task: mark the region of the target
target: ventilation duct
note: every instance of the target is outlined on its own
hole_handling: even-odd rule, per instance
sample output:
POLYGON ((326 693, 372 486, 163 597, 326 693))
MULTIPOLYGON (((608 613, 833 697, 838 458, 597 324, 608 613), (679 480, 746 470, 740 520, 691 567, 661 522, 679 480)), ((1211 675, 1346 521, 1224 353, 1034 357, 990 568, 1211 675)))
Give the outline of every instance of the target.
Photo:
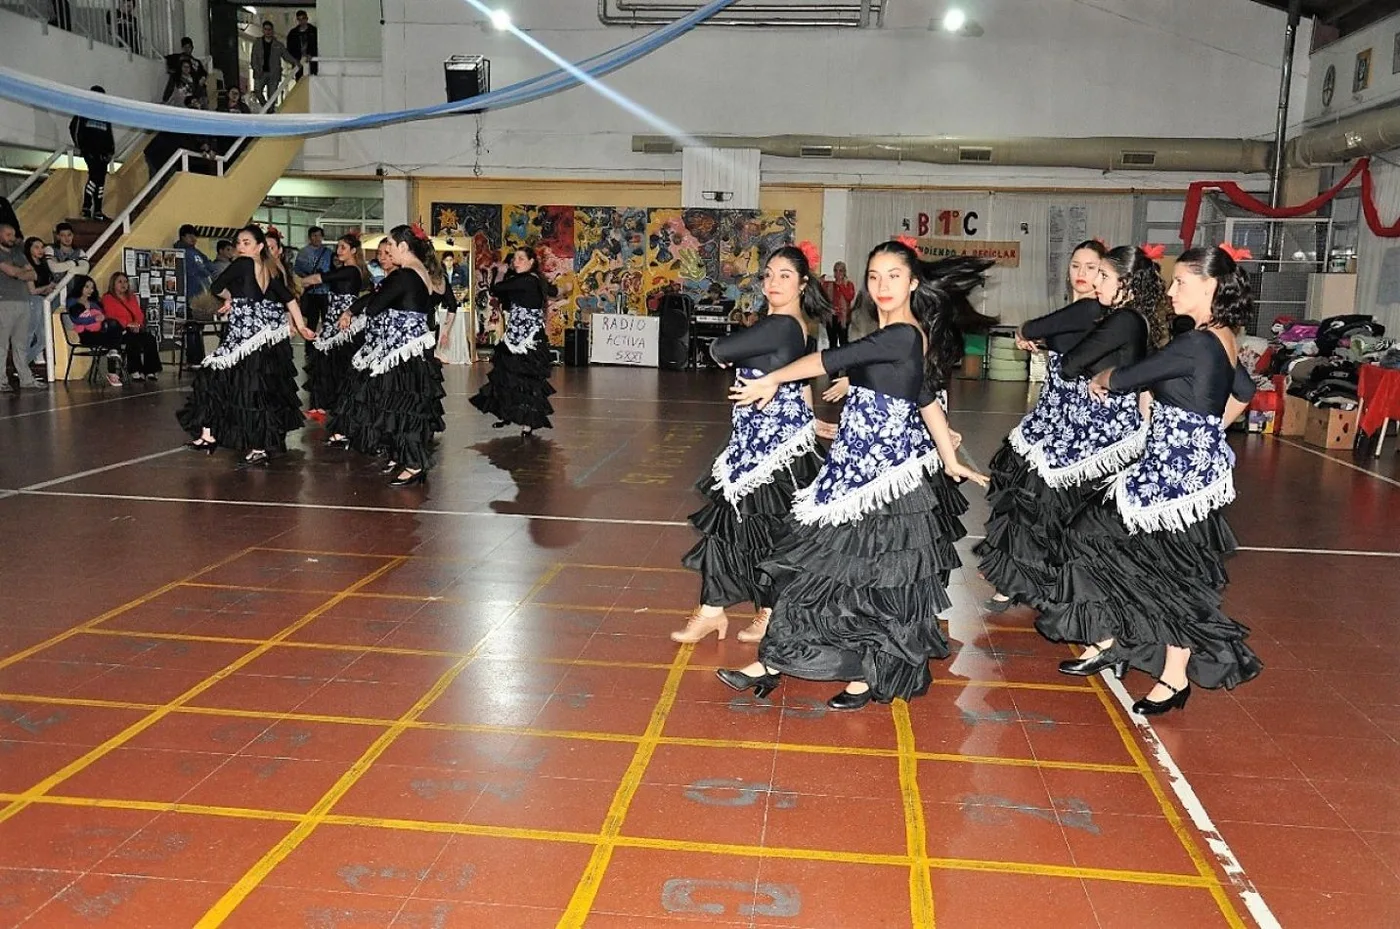
MULTIPOLYGON (((765 27, 834 27, 865 28, 871 25, 882 26, 886 0, 834 0, 826 3, 814 2, 800 3, 752 2, 741 0, 729 9, 705 21, 702 25, 765 27)), ((670 24, 678 18, 695 11, 702 3, 654 2, 647 0, 598 0, 598 18, 602 24, 610 26, 646 26, 670 24)))
POLYGON ((1330 125, 1304 133, 1285 145, 1285 161, 1292 168, 1310 168, 1339 163, 1370 155, 1380 154, 1400 147, 1400 105, 1371 110, 1342 119, 1330 125))
MULTIPOLYGON (((1272 144, 1244 139, 1186 139, 1099 137, 1077 138, 1017 138, 978 140, 902 136, 868 137, 781 135, 760 137, 702 137, 699 144, 720 148, 756 148, 768 156, 789 158, 818 157, 852 160, 903 161, 947 165, 975 163, 988 166, 1081 168, 1108 171, 1149 169, 1160 171, 1216 174, 1269 172, 1272 144)), ((678 147, 666 136, 634 135, 632 151, 650 153, 673 153, 678 147)), ((1400 118, 1396 118, 1395 138, 1400 139, 1400 118)))

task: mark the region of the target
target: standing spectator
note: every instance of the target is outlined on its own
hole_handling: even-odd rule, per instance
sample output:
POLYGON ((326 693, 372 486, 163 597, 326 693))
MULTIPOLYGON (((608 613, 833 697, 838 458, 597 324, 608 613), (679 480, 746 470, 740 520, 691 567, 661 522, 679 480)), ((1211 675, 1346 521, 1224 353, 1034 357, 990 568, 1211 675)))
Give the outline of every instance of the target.
POLYGON ((236 256, 235 245, 231 241, 221 239, 217 242, 215 259, 210 263, 210 279, 217 278, 232 262, 236 256))
POLYGON ((15 211, 10 201, 5 197, 0 194, 0 224, 7 225, 14 229, 17 236, 22 236, 22 230, 15 211))
MULTIPOLYGON (((293 266, 293 274, 300 278, 316 275, 324 276, 330 272, 335 251, 324 243, 324 230, 317 225, 309 229, 307 245, 297 253, 293 266)), ((301 302, 302 312, 309 328, 318 330, 327 307, 329 291, 325 284, 318 283, 305 289, 301 302)))
POLYGON ((25 359, 27 364, 34 365, 45 353, 45 300, 59 285, 45 259, 46 246, 39 237, 30 237, 24 240, 23 251, 25 259, 36 275, 28 282, 29 300, 29 326, 30 336, 25 359))
POLYGON ((45 260, 53 277, 60 282, 69 274, 80 275, 88 275, 90 268, 90 263, 85 251, 74 244, 74 229, 68 222, 61 222, 55 227, 54 242, 44 252, 45 260))
POLYGON ((317 28, 309 22, 308 15, 305 10, 297 10, 295 16, 297 24, 288 34, 287 49, 297 63, 296 79, 302 78, 304 66, 312 76, 318 74, 318 35, 317 28))
MULTIPOLYGON (((212 279, 210 269, 212 262, 197 248, 198 234, 193 225, 185 224, 180 227, 178 236, 172 247, 181 250, 185 259, 185 292, 187 305, 206 292, 212 279)), ((193 367, 201 363, 204 357, 203 335, 200 327, 186 327, 185 336, 185 354, 187 366, 193 367)))
MULTIPOLYGON (((30 340, 29 305, 29 286, 37 276, 27 260, 17 238, 15 227, 0 222, 0 375, 3 371, 6 351, 11 356, 21 388, 38 388, 43 387, 26 364, 26 356, 30 340)), ((0 376, 0 391, 12 390, 6 378, 0 376)))
POLYGON ((182 107, 190 97, 197 96, 201 94, 201 87, 196 78, 192 61, 186 58, 180 57, 176 71, 170 75, 162 99, 163 103, 182 107))
POLYGON ((108 289, 101 302, 103 312, 108 320, 114 320, 122 326, 121 344, 126 358, 127 368, 133 380, 140 381, 148 378, 154 380, 162 369, 157 339, 154 334, 146 330, 146 316, 138 298, 131 290, 129 277, 123 272, 117 271, 111 275, 108 289))
POLYGON ((168 103, 175 88, 182 78, 185 64, 189 65, 189 80, 193 86, 193 92, 201 96, 207 97, 208 68, 194 53, 194 44, 192 38, 184 37, 181 41, 181 52, 166 56, 166 68, 169 76, 162 100, 168 103))
POLYGON ((254 76, 254 87, 257 91, 263 104, 267 104, 272 99, 281 83, 283 62, 293 65, 297 63, 285 47, 275 36, 275 27, 271 21, 265 21, 262 25, 262 38, 253 44, 251 56, 252 69, 254 76))
MULTIPOLYGON (((84 189, 82 218, 106 222, 110 221, 103 212, 102 205, 108 168, 115 151, 115 144, 110 122, 75 116, 70 121, 69 129, 71 139, 87 166, 88 176, 84 189)), ((89 89, 98 93, 106 93, 102 85, 94 85, 89 89)))
POLYGON ((124 48, 134 55, 140 55, 141 51, 138 20, 137 20, 135 0, 120 0, 120 5, 115 14, 109 11, 106 15, 109 31, 119 46, 124 48))
POLYGON ((846 263, 838 261, 833 266, 834 280, 822 281, 833 308, 833 318, 827 325, 829 348, 834 349, 846 344, 849 340, 848 335, 851 309, 855 300, 855 287, 853 282, 848 279, 846 263))

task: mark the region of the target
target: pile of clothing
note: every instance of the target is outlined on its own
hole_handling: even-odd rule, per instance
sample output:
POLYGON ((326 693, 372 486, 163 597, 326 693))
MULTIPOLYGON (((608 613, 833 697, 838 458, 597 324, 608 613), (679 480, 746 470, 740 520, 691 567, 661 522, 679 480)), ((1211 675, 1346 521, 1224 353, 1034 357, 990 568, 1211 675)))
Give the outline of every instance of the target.
POLYGON ((1307 400, 1311 405, 1351 410, 1359 404, 1358 387, 1359 367, 1367 363, 1385 363, 1391 356, 1400 356, 1400 341, 1384 338, 1386 328, 1369 315, 1350 314, 1328 318, 1318 323, 1300 322, 1290 317, 1279 317, 1272 326, 1276 337, 1262 354, 1254 371, 1265 378, 1284 375, 1287 393, 1307 400))

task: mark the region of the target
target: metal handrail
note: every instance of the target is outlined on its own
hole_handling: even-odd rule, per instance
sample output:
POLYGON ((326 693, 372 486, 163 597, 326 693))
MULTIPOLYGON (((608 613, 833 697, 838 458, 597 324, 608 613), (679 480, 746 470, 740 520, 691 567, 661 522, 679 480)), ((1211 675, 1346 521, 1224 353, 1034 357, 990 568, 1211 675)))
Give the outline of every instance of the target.
MULTIPOLYGON (((215 161, 216 176, 223 177, 228 163, 233 161, 249 140, 259 136, 245 136, 237 138, 227 151, 210 159, 199 153, 182 148, 175 151, 86 251, 93 257, 111 240, 118 229, 125 235, 131 231, 134 215, 140 205, 174 173, 174 166, 178 161, 181 172, 188 172, 189 160, 192 157, 215 161)), ((68 287, 77 274, 70 270, 59 282, 57 287, 46 296, 44 305, 46 373, 50 382, 57 381, 53 358, 53 316, 55 304, 62 300, 65 307, 68 287)), ((259 115, 266 114, 282 103, 296 82, 294 71, 285 76, 270 100, 261 105, 258 111, 259 115)), ((194 295, 186 294, 187 300, 194 295)))
POLYGON ((46 160, 26 177, 26 178, 9 196, 12 205, 17 207, 22 198, 28 193, 31 187, 35 186, 42 177, 46 177, 50 168, 62 157, 66 154, 69 158, 69 167, 73 168, 72 159, 73 150, 71 146, 66 146, 50 154, 46 160))

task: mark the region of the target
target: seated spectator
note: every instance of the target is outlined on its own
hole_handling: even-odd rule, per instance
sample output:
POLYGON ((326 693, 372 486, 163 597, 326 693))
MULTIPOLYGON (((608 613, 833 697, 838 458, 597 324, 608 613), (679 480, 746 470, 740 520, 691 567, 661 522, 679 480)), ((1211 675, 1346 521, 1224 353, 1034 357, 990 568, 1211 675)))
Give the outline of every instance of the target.
POLYGON ((107 319, 98 296, 96 282, 86 275, 80 275, 73 280, 66 311, 80 344, 86 347, 103 348, 108 349, 109 369, 106 378, 111 386, 121 386, 121 379, 113 369, 115 359, 119 352, 123 338, 123 328, 119 322, 107 319))
POLYGON ((74 244, 74 229, 68 222, 61 222, 55 228, 54 243, 45 249, 45 260, 53 277, 61 282, 68 274, 85 275, 89 273, 90 263, 85 251, 74 244))
POLYGON ((114 320, 123 327, 121 343, 126 358, 127 368, 133 380, 155 379, 163 368, 159 355, 159 345, 155 335, 146 329, 146 318, 136 294, 132 292, 129 278, 124 272, 118 271, 111 276, 107 293, 102 298, 102 308, 108 321, 114 320))
POLYGON ((190 59, 181 57, 178 66, 178 70, 169 77, 162 99, 163 103, 182 107, 190 97, 202 96, 202 85, 197 81, 194 70, 193 63, 190 59))

